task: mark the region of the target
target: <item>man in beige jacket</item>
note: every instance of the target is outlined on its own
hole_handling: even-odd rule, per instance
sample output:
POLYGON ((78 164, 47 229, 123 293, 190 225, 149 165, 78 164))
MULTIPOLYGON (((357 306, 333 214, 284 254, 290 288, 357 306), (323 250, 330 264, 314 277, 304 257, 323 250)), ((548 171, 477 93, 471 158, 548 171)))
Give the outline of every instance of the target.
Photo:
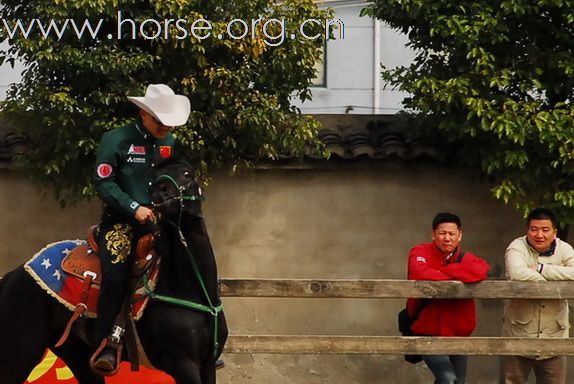
MULTIPOLYGON (((527 234, 514 240, 507 248, 505 256, 506 275, 507 279, 521 281, 541 281, 574 280, 574 249, 567 243, 557 238, 557 217, 552 211, 544 208, 536 208, 527 216, 527 234)), ((512 299, 505 302, 502 336, 548 338, 569 338, 568 305, 567 300, 561 299, 544 300, 534 299, 512 299)), ((501 359, 500 384, 525 384, 531 371, 534 370, 537 384, 566 384, 566 356, 506 356, 501 359)))

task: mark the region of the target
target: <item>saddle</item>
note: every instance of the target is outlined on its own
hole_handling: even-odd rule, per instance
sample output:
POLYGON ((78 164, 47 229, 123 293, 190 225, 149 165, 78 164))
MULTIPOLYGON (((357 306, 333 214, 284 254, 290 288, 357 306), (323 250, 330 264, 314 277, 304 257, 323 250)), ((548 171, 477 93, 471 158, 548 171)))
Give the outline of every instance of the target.
POLYGON ((87 245, 81 245, 73 249, 62 261, 61 267, 66 272, 76 277, 85 281, 88 277, 92 277, 90 283, 100 285, 101 283, 101 271, 98 251, 99 253, 99 247, 95 238, 97 226, 93 226, 89 228, 87 237, 88 243, 87 245))
MULTIPOLYGON (((82 285, 80 302, 74 309, 72 316, 68 322, 60 340, 55 344, 55 348, 61 346, 67 340, 73 324, 87 309, 87 303, 91 285, 101 286, 101 269, 99 255, 99 248, 97 240, 98 232, 98 226, 96 225, 89 228, 87 236, 87 244, 77 246, 62 260, 61 267, 63 271, 83 281, 82 285)), ((153 247, 155 238, 154 234, 150 233, 143 236, 139 239, 134 251, 132 251, 131 274, 132 281, 137 281, 152 265, 156 259, 153 247)), ((116 323, 127 324, 133 328, 133 320, 130 315, 130 311, 127 304, 130 300, 126 300, 124 307, 121 311, 116 323)), ((132 370, 138 370, 137 353, 128 353, 132 359, 132 370)), ((128 344, 128 352, 133 351, 135 340, 126 341, 128 344)), ((121 346, 116 345, 117 354, 121 354, 121 346)), ((113 374, 117 371, 106 373, 106 375, 113 374)), ((135 282, 130 285, 135 288, 135 282)))
MULTIPOLYGON (((87 245, 82 245, 75 248, 63 259, 61 266, 64 271, 82 280, 86 281, 88 277, 92 277, 90 283, 100 285, 101 283, 101 270, 99 258, 99 247, 96 239, 98 228, 97 224, 89 228, 87 238, 87 245)), ((154 257, 153 247, 155 238, 153 234, 149 233, 140 238, 136 247, 131 268, 132 276, 137 277, 141 276, 149 267, 153 261, 154 257)))

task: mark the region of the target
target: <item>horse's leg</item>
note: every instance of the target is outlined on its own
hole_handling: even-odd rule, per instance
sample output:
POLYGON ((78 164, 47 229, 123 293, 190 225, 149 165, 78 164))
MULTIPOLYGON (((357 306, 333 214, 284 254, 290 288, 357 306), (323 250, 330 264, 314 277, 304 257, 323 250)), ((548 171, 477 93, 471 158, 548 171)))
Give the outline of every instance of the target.
POLYGON ((72 371, 79 384, 104 384, 104 378, 98 375, 91 370, 89 363, 92 351, 83 341, 76 336, 71 334, 68 339, 62 347, 54 349, 54 353, 62 359, 72 371))
MULTIPOLYGON (((142 344, 151 363, 156 367, 169 375, 175 380, 176 384, 211 384, 216 382, 203 381, 203 371, 200 375, 200 363, 194 358, 202 353, 197 349, 201 349, 206 343, 198 343, 196 339, 200 339, 200 337, 192 337, 189 335, 195 335, 198 328, 194 326, 193 322, 181 321, 182 316, 169 316, 175 312, 167 310, 162 313, 165 317, 155 317, 156 320, 160 319, 168 321, 157 321, 153 324, 164 324, 163 327, 152 326, 142 327, 143 319, 150 320, 149 314, 154 311, 148 308, 147 312, 142 319, 138 322, 140 327, 138 330, 142 344), (178 319, 178 324, 167 324, 170 319, 178 319), (163 334, 162 330, 168 330, 167 334, 163 334), (168 336, 179 336, 175 338, 166 337, 168 336), (143 329, 147 333, 142 333, 143 329)), ((189 311, 182 311, 189 315, 189 311)), ((213 370, 215 371, 214 364, 212 362, 213 370)))
POLYGON ((201 377, 200 372, 199 366, 197 363, 187 359, 185 360, 179 359, 176 357, 169 364, 165 369, 165 372, 172 376, 176 383, 177 384, 204 384, 201 377))
POLYGON ((143 316, 136 324, 137 330, 143 347, 151 364, 175 378, 177 384, 202 384, 200 373, 201 360, 205 357, 206 350, 213 342, 209 334, 209 320, 205 315, 183 308, 152 301, 148 306, 143 316))
POLYGON ((0 293, 0 306, 2 313, 0 320, 0 384, 22 384, 34 368, 41 360, 47 347, 51 344, 53 336, 53 326, 51 322, 55 315, 54 310, 58 304, 46 294, 21 267, 5 275, 1 282, 0 293))
POLYGON ((216 375, 215 362, 208 364, 201 369, 201 383, 204 384, 215 384, 216 382, 216 375))

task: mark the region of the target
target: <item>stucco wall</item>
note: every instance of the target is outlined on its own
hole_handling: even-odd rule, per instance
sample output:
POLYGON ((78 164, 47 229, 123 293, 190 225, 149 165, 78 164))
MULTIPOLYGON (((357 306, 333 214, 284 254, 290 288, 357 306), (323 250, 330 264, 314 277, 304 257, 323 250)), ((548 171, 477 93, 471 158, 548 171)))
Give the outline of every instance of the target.
MULTIPOLYGON (((511 240, 523 232, 522 220, 517 213, 492 199, 487 185, 467 178, 460 172, 440 170, 425 166, 386 166, 367 169, 359 167, 335 170, 261 171, 239 178, 216 178, 208 191, 207 220, 215 243, 222 277, 356 278, 404 278, 406 274, 406 255, 414 244, 430 240, 430 222, 436 212, 446 210, 458 213, 462 217, 464 232, 463 247, 487 259, 495 272, 502 271, 503 250, 511 240)), ((396 335, 396 314, 404 304, 404 300, 298 299, 229 299, 225 300, 232 331, 236 333, 283 334, 339 334, 396 335)), ((226 355, 228 368, 219 372, 223 383, 249 383, 270 382, 275 384, 304 383, 431 383, 433 378, 423 364, 415 366, 404 362, 400 356, 226 355)), ((501 313, 501 302, 480 300, 477 304, 479 320, 478 335, 498 335, 501 313)), ((467 383, 496 383, 498 358, 472 358, 467 383)))
MULTIPOLYGON (((489 260, 496 274, 502 270, 503 252, 508 243, 523 232, 523 221, 515 211, 491 199, 488 185, 466 177, 463 173, 422 165, 365 165, 326 170, 260 170, 231 178, 226 172, 216 173, 206 191, 205 214, 218 260, 221 277, 332 278, 405 278, 406 256, 411 246, 430 239, 430 221, 436 212, 446 210, 458 213, 463 219, 463 247, 489 260)), ((231 333, 240 334, 337 334, 396 335, 396 313, 404 304, 403 300, 273 299, 250 299, 224 298, 231 333)), ((403 362, 401 356, 225 355, 227 367, 219 373, 219 382, 225 384, 268 383, 279 384, 306 383, 427 383, 432 381, 429 371, 421 364, 414 366, 403 362)), ((8 170, 0 170, 0 273, 4 273, 24 261, 47 243, 66 238, 82 237, 87 226, 98 220, 99 204, 94 202, 63 211, 51 199, 41 200, 31 185, 22 177, 8 170)), ((479 321, 477 335, 498 335, 501 313, 500 302, 483 300, 477 302, 479 321)), ((472 357, 468 378, 468 384, 496 382, 497 359, 472 357)))
POLYGON ((54 202, 50 195, 44 198, 42 192, 36 189, 27 178, 7 169, 0 169, 0 276, 25 261, 47 244, 64 239, 71 239, 84 238, 90 223, 96 223, 99 217, 99 204, 95 202, 91 204, 81 204, 72 209, 62 210, 58 204, 54 202))

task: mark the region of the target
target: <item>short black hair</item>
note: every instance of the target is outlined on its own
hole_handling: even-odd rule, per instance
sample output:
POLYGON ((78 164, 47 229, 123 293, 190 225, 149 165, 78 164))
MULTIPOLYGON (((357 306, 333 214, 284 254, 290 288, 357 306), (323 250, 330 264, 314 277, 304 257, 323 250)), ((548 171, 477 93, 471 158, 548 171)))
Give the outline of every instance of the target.
POLYGON ((558 228, 558 220, 556 214, 550 209, 540 207, 532 210, 527 217, 526 222, 527 226, 529 226, 532 220, 550 220, 554 228, 558 228))
POLYGON ((445 223, 455 223, 459 229, 462 227, 461 220, 457 215, 451 213, 445 212, 441 212, 443 213, 438 213, 434 218, 432 222, 432 229, 435 230, 440 224, 445 223))

